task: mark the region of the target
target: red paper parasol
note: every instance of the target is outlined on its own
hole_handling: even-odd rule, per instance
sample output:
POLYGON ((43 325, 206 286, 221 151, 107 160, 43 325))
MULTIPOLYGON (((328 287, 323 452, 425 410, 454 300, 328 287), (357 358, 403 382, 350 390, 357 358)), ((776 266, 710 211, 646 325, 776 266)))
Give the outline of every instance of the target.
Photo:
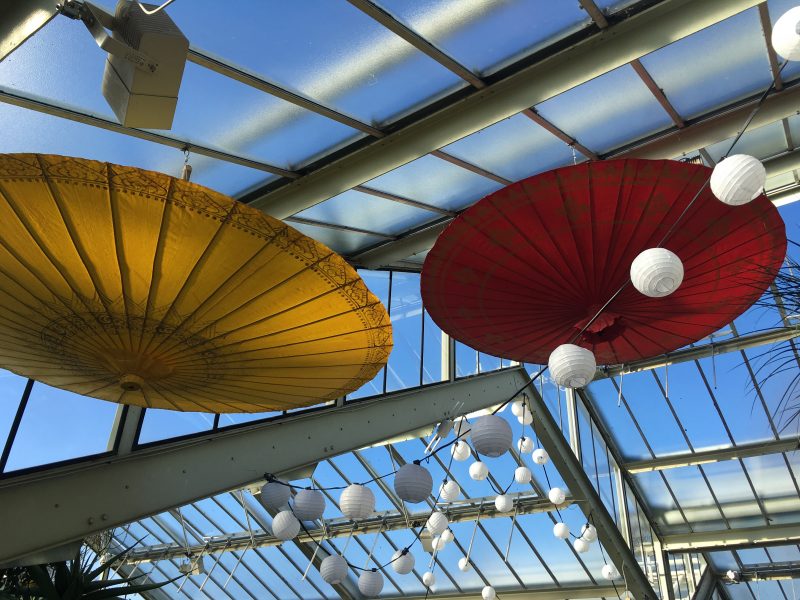
POLYGON ((648 298, 629 285, 575 343, 593 350, 599 364, 623 363, 668 352, 707 336, 733 320, 757 300, 772 281, 786 254, 785 227, 774 205, 763 195, 743 207, 722 204, 707 187, 678 223, 679 217, 712 173, 708 167, 677 162, 627 159, 589 163, 558 169, 514 183, 490 195, 457 217, 439 238, 425 261, 421 282, 424 305, 436 323, 448 334, 482 352, 526 362, 545 364, 553 348, 572 339, 629 278, 630 264, 641 251, 658 245, 673 225, 679 223, 663 246, 677 254, 684 264, 685 276, 681 288, 665 298, 648 298))

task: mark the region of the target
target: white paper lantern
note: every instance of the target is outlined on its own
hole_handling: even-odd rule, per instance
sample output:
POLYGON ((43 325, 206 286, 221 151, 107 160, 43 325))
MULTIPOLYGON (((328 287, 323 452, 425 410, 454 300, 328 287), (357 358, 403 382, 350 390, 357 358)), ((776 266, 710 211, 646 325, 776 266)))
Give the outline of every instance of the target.
POLYGON ((588 542, 593 542, 597 540, 597 531, 594 525, 590 524, 585 524, 582 528, 580 537, 588 542))
POLYGON ((317 490, 302 490, 296 494, 294 501, 294 515, 301 521, 313 521, 321 518, 324 512, 326 503, 323 494, 317 490))
POLYGON ((485 586, 482 590, 481 594, 483 600, 495 600, 496 596, 496 590, 491 586, 485 586))
POLYGON ((453 541, 454 539, 454 533, 449 528, 442 532, 442 533, 440 537, 445 543, 449 543, 453 541))
POLYGON ((796 60, 800 59, 800 33, 798 33, 798 26, 800 23, 800 6, 791 8, 787 11, 778 19, 773 27, 771 40, 773 48, 778 55, 785 59, 792 60, 796 60))
POLYGON ((471 424, 464 417, 460 417, 454 420, 452 430, 455 435, 462 439, 469 435, 471 428, 471 424))
POLYGON ((435 583, 435 576, 432 572, 428 571, 423 574, 422 579, 423 583, 426 587, 431 588, 435 583))
POLYGON ((544 449, 540 448, 533 451, 532 455, 532 459, 536 464, 541 465, 545 465, 549 460, 549 455, 544 449))
POLYGON ((354 520, 365 519, 373 514, 375 507, 375 499, 374 495, 370 489, 364 486, 357 484, 351 484, 341 493, 339 505, 344 516, 349 519, 354 520))
POLYGON ((608 580, 613 580, 619 578, 619 573, 615 566, 611 564, 605 564, 602 569, 602 577, 608 580))
POLYGON ((440 535, 449 525, 449 521, 446 515, 439 511, 434 511, 430 516, 426 524, 427 530, 434 536, 440 535))
POLYGON ((290 510, 285 510, 276 514, 272 522, 272 533, 278 540, 286 541, 290 540, 297 536, 300 530, 300 523, 290 510))
POLYGON ((561 344, 551 354, 548 361, 548 366, 552 378, 559 386, 570 388, 578 388, 586 386, 594 377, 596 369, 595 357, 591 351, 573 344, 561 344))
POLYGON ((490 457, 498 457, 502 455, 511 448, 513 440, 513 434, 509 423, 504 419, 496 415, 485 415, 477 419, 473 425, 471 433, 471 439, 477 453, 483 455, 490 457))
POLYGON ((567 539, 570 534, 569 526, 562 522, 559 522, 554 525, 553 529, 553 533, 556 538, 563 539, 567 539))
POLYGON ((515 469, 514 476, 516 483, 523 485, 530 483, 532 478, 532 474, 529 468, 524 466, 521 466, 515 469))
POLYGON ((588 551, 590 547, 590 543, 581 538, 577 538, 573 540, 573 547, 577 553, 584 553, 588 551))
POLYGON ((515 400, 511 405, 511 411, 514 416, 518 417, 522 415, 523 411, 528 412, 527 407, 525 407, 522 400, 515 400))
POLYGON ((681 285, 684 275, 684 270, 680 258, 672 252, 664 248, 651 248, 640 253, 633 261, 630 270, 631 282, 638 291, 647 297, 658 298, 667 296, 675 291, 681 285))
POLYGON ((449 480, 441 485, 439 497, 443 502, 452 502, 458 499, 461 493, 459 485, 454 480, 449 480))
POLYGON ((413 463, 409 463, 402 466, 395 475, 394 482, 394 490, 401 499, 409 503, 417 503, 422 502, 430 496, 433 486, 433 481, 430 472, 424 467, 418 464, 413 463))
POLYGON ((455 461, 464 461, 470 458, 471 454, 471 450, 468 444, 464 440, 459 440, 451 446, 451 453, 455 461))
POLYGON ((341 555, 328 555, 322 562, 320 566, 320 574, 322 579, 327 583, 333 585, 339 584, 347 578, 348 570, 348 566, 346 561, 341 555))
POLYGON ((360 576, 358 582, 358 588, 362 595, 368 598, 377 597, 380 593, 384 584, 383 576, 380 572, 371 570, 367 571, 363 571, 360 576))
POLYGON ((566 496, 564 490, 558 487, 553 487, 548 493, 548 497, 551 502, 556 505, 560 505, 564 503, 566 496))
POLYGON ((504 513, 509 512, 513 509, 513 499, 509 496, 505 494, 501 494, 495 497, 495 506, 498 512, 504 513))
POLYGON ((527 411, 526 411, 524 415, 520 415, 517 419, 520 424, 523 425, 530 425, 533 421, 533 417, 531 413, 527 411))
POLYGON ((289 487, 278 482, 273 482, 266 483, 261 489, 261 502, 268 507, 275 510, 279 510, 287 506, 291 495, 291 491, 289 487))
POLYGON ((399 574, 408 574, 414 569, 415 563, 415 557, 409 552, 404 552, 404 550, 398 550, 393 555, 391 564, 394 571, 399 574))
POLYGON ((458 562, 458 567, 460 571, 465 572, 469 571, 471 568, 471 564, 468 558, 466 557, 462 557, 458 562))
POLYGON ((533 440, 530 438, 524 436, 519 439, 517 443, 517 447, 520 453, 524 454, 532 452, 533 448, 533 440))
POLYGON ((431 542, 431 546, 432 550, 440 552, 445 548, 448 542, 440 536, 432 539, 431 542))
POLYGON ((487 465, 481 461, 475 461, 470 465, 469 470, 469 474, 472 479, 477 481, 481 481, 487 478, 489 473, 487 465))
POLYGON ((758 159, 748 155, 737 154, 728 157, 720 162, 714 167, 710 181, 711 190, 718 199, 727 204, 734 206, 746 204, 758 197, 763 191, 766 179, 766 169, 758 159))

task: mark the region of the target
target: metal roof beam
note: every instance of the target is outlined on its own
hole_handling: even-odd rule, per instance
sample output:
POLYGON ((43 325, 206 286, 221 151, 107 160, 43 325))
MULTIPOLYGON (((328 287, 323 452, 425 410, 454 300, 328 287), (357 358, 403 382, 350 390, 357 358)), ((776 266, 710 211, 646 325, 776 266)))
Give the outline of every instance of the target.
MULTIPOLYGON (((625 573, 628 587, 638 600, 654 600, 658 597, 652 586, 595 489, 581 463, 573 453, 569 444, 535 386, 528 384, 527 389, 530 400, 529 404, 534 421, 534 429, 543 447, 548 453, 553 466, 557 469, 567 487, 575 497, 580 498, 584 512, 592 515, 592 521, 598 531, 598 538, 609 557, 620 573, 625 573)), ((529 378, 525 372, 516 372, 522 383, 528 382, 529 378)))
MULTIPOLYGON (((533 588, 528 590, 508 589, 510 590, 497 589, 498 596, 505 600, 572 600, 606 598, 618 598, 621 587, 614 588, 610 585, 582 586, 566 585, 561 587, 533 588)), ((481 592, 462 594, 436 594, 431 597, 440 600, 482 600, 481 592)), ((427 596, 404 596, 403 600, 425 600, 427 596)))
POLYGON ((568 49, 473 93, 464 99, 440 110, 276 190, 254 198, 252 204, 279 218, 284 218, 327 199, 524 110, 677 40, 685 37, 758 4, 756 0, 709 0, 699 3, 688 0, 664 0, 653 7, 610 27, 568 49))
POLYGON ((0 482, 0 530, 5 532, 0 555, 0 562, 14 560, 30 553, 61 545, 88 535, 209 496, 256 482, 265 471, 277 474, 315 463, 324 458, 344 453, 437 423, 449 416, 460 401, 460 412, 471 412, 506 400, 516 393, 522 368, 516 367, 449 383, 437 384, 285 418, 275 422, 259 423, 233 430, 212 432, 195 438, 138 450, 128 455, 91 460, 78 464, 19 476, 0 482))
POLYGON ((790 452, 800 449, 800 442, 796 439, 787 439, 745 444, 734 447, 700 451, 666 456, 653 459, 640 460, 628 462, 623 465, 626 470, 632 474, 690 466, 758 456, 762 456, 786 452, 790 452))
POLYGON ((692 361, 716 355, 745 350, 753 348, 786 341, 800 337, 800 327, 786 327, 732 338, 672 352, 659 356, 610 367, 600 372, 596 378, 615 377, 623 373, 626 374, 655 369, 670 365, 692 361))
POLYGON ((800 542, 800 524, 781 524, 781 525, 757 527, 667 535, 663 536, 662 541, 664 549, 669 552, 699 552, 727 549, 746 548, 771 545, 781 545, 800 542))
MULTIPOLYGON (((420 527, 424 526, 431 511, 415 512, 407 515, 400 510, 378 512, 372 517, 360 521, 355 525, 350 519, 342 518, 323 520, 319 526, 300 533, 293 541, 299 544, 315 544, 316 540, 348 537, 352 534, 361 535, 420 527)), ((203 543, 189 546, 189 554, 226 552, 281 545, 283 542, 264 530, 254 533, 252 539, 249 530, 204 538, 203 543)), ((451 523, 469 522, 494 518, 507 518, 510 514, 498 512, 494 505, 494 496, 483 498, 476 498, 446 505, 440 504, 439 509, 446 513, 451 523)), ((124 560, 128 563, 149 562, 184 557, 188 551, 184 544, 177 544, 151 546, 131 551, 124 560)), ((516 497, 517 515, 535 514, 555 510, 555 506, 546 499, 534 494, 510 494, 516 497)), ((573 500, 569 498, 561 508, 571 505, 573 500)))

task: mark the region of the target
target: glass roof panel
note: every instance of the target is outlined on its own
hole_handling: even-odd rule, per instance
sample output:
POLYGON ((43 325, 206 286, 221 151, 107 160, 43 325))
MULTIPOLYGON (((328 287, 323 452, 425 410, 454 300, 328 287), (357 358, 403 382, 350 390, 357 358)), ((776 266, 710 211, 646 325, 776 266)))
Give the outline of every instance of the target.
MULTIPOLYGON (((750 129, 744 133, 733 149, 732 154, 748 154, 761 159, 765 159, 786 152, 786 141, 781 121, 779 121, 756 129, 750 129)), ((719 161, 729 150, 734 138, 729 139, 710 145, 706 149, 715 161, 719 161)))
MULTIPOLYGON (((322 154, 364 135, 358 131, 191 63, 187 63, 183 76, 177 110, 170 135, 289 169, 296 167, 322 154)), ((83 111, 100 114, 116 121, 100 90, 106 57, 82 25, 67 18, 56 18, 21 48, 0 64, 0 84, 30 94, 47 98, 51 102, 78 107, 83 111), (40 77, 28 77, 29 72, 40 72, 40 77), (79 69, 76 65, 76 57, 80 57, 79 69)))
POLYGON ((685 532, 690 530, 677 505, 666 484, 661 471, 651 471, 633 474, 634 479, 637 487, 641 492, 647 506, 661 529, 670 533, 685 532))
POLYGON ((139 437, 139 443, 146 443, 198 432, 210 430, 213 424, 214 415, 200 412, 181 412, 159 409, 146 409, 139 437))
POLYGON ((0 408, 0 447, 4 446, 26 385, 27 379, 14 374, 8 371, 0 369, 0 401, 2 408, 0 408))
POLYGON ((691 119, 737 100, 757 94, 765 90, 772 80, 765 43, 759 20, 758 10, 754 7, 750 9, 671 44, 643 57, 642 63, 677 111, 685 119, 691 119))
POLYGON ((365 122, 378 124, 388 121, 466 85, 452 73, 348 3, 303 0, 289 3, 273 0, 246 3, 246 18, 237 10, 219 11, 219 5, 211 0, 177 2, 167 10, 193 45, 223 57, 277 84, 365 122))
MULTIPOLYGON (((117 164, 142 168, 179 176, 184 162, 184 156, 180 150, 98 128, 0 103, 0 152, 6 153, 27 152, 50 153, 111 162, 117 164)), ((193 155, 191 161, 193 166, 192 181, 230 195, 234 195, 258 183, 276 179, 274 175, 258 170, 214 159, 193 155)))
POLYGON ((553 3, 546 0, 514 0, 502 2, 492 2, 484 0, 427 0, 415 2, 400 0, 382 0, 378 3, 399 20, 467 68, 480 75, 487 75, 589 24, 590 20, 577 3, 553 3))
POLYGON ((408 198, 449 210, 459 210, 469 206, 487 194, 500 188, 501 184, 473 173, 467 170, 430 155, 426 155, 378 177, 367 183, 368 187, 408 198))
POLYGON ((550 99, 536 106, 536 110, 546 119, 596 153, 604 153, 639 138, 672 127, 672 121, 630 65, 624 65, 550 99))
POLYGON ((352 254, 386 240, 386 238, 374 235, 331 228, 303 223, 289 222, 291 226, 307 236, 311 237, 324 244, 336 252, 345 255, 352 254))
POLYGON ((510 180, 515 181, 548 170, 571 163, 572 159, 572 151, 566 144, 522 114, 517 114, 460 140, 443 148, 449 154, 510 180))
POLYGON ((631 416, 629 407, 619 402, 618 389, 610 379, 600 379, 591 383, 586 392, 593 404, 599 411, 606 426, 611 432, 617 447, 624 458, 632 460, 650 458, 652 455, 631 416))
POLYGON ((10 471, 105 452, 108 448, 109 439, 116 412, 119 405, 83 396, 36 382, 33 387, 9 456, 5 471, 10 471), (46 439, 54 442, 45 443, 46 439))
POLYGON ((783 454, 775 454, 743 459, 744 467, 749 475, 758 496, 762 501, 764 508, 770 519, 771 524, 775 525, 783 523, 797 522, 800 517, 800 495, 797 484, 791 472, 788 468, 783 454))
MULTIPOLYGON (((682 511, 691 525, 692 530, 696 532, 725 529, 724 515, 720 511, 715 502, 710 489, 703 478, 703 466, 689 466, 685 467, 664 470, 663 475, 676 498, 682 511)), ((666 523, 670 523, 670 519, 674 520, 675 515, 665 514, 663 518, 666 523)))
POLYGON ((353 190, 349 190, 301 212, 294 216, 322 222, 343 225, 390 235, 394 235, 423 224, 439 216, 437 213, 353 190))
POLYGON ((704 469, 716 497, 730 525, 734 527, 753 527, 767 524, 756 500, 747 477, 739 461, 731 460, 704 465, 704 469))

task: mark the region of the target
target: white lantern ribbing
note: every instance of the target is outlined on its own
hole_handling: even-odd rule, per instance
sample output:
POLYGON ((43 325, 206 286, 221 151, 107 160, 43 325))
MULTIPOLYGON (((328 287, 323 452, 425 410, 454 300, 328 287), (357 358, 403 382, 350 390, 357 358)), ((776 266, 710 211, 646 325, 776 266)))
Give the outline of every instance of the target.
POLYGON ((495 600, 496 596, 496 590, 491 586, 485 586, 482 590, 482 600, 495 600))
POLYGON ((435 583, 435 575, 430 571, 426 571, 423 575, 422 579, 423 583, 426 587, 431 588, 435 583))
POLYGON ((490 457, 498 457, 502 455, 511 448, 513 440, 513 434, 509 423, 504 419, 496 415, 486 415, 476 419, 471 432, 471 439, 477 453, 483 455, 490 457))
POLYGON ((345 517, 352 520, 357 520, 367 518, 374 512, 375 506, 375 499, 374 495, 370 489, 364 486, 357 484, 351 484, 341 494, 339 504, 342 512, 345 517))
POLYGON ((778 19, 773 27, 771 40, 772 46, 776 53, 785 59, 792 60, 800 60, 800 32, 797 31, 800 24, 800 6, 796 6, 788 10, 778 19))
POLYGON ((444 549, 448 542, 440 536, 438 537, 434 537, 431 541, 431 546, 432 550, 440 552, 444 549))
POLYGON ((569 526, 562 522, 559 522, 554 525, 553 529, 553 533, 556 538, 563 539, 567 539, 570 534, 569 526))
POLYGON ((577 553, 584 553, 588 551, 590 547, 590 543, 581 538, 577 538, 573 540, 573 547, 577 553))
POLYGON ((322 562, 320 566, 320 574, 322 579, 327 583, 333 585, 339 584, 347 578, 348 570, 348 566, 346 561, 341 555, 328 555, 322 562))
POLYGON ((439 511, 434 511, 430 516, 426 524, 427 530, 434 536, 440 535, 449 525, 449 521, 446 515, 439 511))
POLYGON ((515 469, 514 476, 516 483, 523 485, 530 483, 532 478, 532 474, 529 468, 524 466, 521 466, 515 469))
POLYGON ((358 582, 358 589, 367 598, 377 597, 380 593, 383 587, 384 583, 383 577, 381 573, 377 571, 370 570, 368 571, 363 571, 360 576, 358 582))
POLYGON ((445 502, 452 502, 458 499, 461 493, 459 485, 454 480, 449 480, 440 486, 439 499, 445 502))
POLYGON ((532 455, 532 459, 536 464, 541 465, 545 465, 549 460, 549 455, 544 449, 540 448, 533 451, 532 455))
POLYGON ((515 400, 511 405, 511 411, 514 416, 518 417, 522 415, 523 411, 528 412, 526 406, 525 408, 522 400, 515 400))
POLYGON ((526 411, 524 415, 520 415, 517 419, 520 424, 523 425, 530 425, 533 421, 533 417, 531 413, 526 411))
POLYGON ((501 494, 495 497, 495 506, 498 512, 504 513, 509 512, 513 509, 513 498, 505 494, 501 494))
POLYGON ((468 444, 464 440, 459 440, 451 446, 451 453, 455 461, 464 461, 470 458, 471 454, 471 450, 468 444))
POLYGON ((718 199, 729 205, 736 206, 748 203, 762 194, 766 180, 766 170, 762 163, 753 156, 739 154, 730 156, 720 162, 715 166, 711 176, 710 183, 711 190, 718 199))
POLYGON ((323 494, 317 490, 302 490, 296 494, 294 501, 294 515, 301 521, 313 521, 321 518, 324 512, 326 503, 323 494))
POLYGON ((394 489, 398 496, 406 502, 413 503, 417 503, 422 502, 430 496, 433 486, 433 480, 429 471, 424 467, 415 463, 409 463, 402 466, 395 475, 394 482, 394 489))
POLYGON ((591 382, 594 377, 596 369, 595 357, 591 351, 573 344, 561 344, 551 354, 548 361, 548 366, 551 376, 557 385, 568 388, 580 388, 591 382))
POLYGON ((564 490, 558 487, 553 487, 548 493, 548 497, 551 502, 556 505, 560 505, 564 503, 566 496, 564 490))
POLYGON ((481 461, 476 461, 470 465, 469 470, 469 474, 472 479, 477 481, 481 481, 487 478, 489 473, 487 465, 481 461))
POLYGON ((283 541, 287 541, 292 539, 297 536, 300 530, 300 523, 291 511, 285 510, 276 514, 272 522, 272 532, 275 537, 283 541))
POLYGON ((619 573, 615 566, 610 564, 605 564, 602 569, 602 575, 605 579, 609 580, 613 580, 619 578, 619 573))
POLYGON ((533 439, 523 436, 518 440, 517 445, 519 452, 524 454, 533 452, 533 439))
POLYGON ((288 505, 289 498, 291 497, 291 491, 288 486, 276 481, 272 481, 262 486, 260 495, 262 503, 267 507, 278 511, 288 505))
POLYGON ((458 567, 460 571, 465 572, 469 571, 471 568, 471 564, 468 558, 466 557, 462 557, 458 562, 458 567))
POLYGON ((650 248, 640 253, 633 261, 630 270, 631 282, 638 291, 647 297, 658 298, 667 296, 675 291, 681 285, 684 275, 684 270, 680 258, 672 252, 664 248, 650 248))
POLYGON ((589 542, 593 542, 597 540, 597 531, 594 525, 590 524, 586 524, 582 527, 581 534, 581 538, 589 542))
POLYGON ((393 554, 391 564, 394 571, 399 574, 408 574, 414 569, 415 563, 415 558, 409 551, 399 550, 393 554))
POLYGON ((454 420, 452 429, 453 433, 461 439, 469 435, 471 428, 471 424, 464 417, 460 417, 454 420))

